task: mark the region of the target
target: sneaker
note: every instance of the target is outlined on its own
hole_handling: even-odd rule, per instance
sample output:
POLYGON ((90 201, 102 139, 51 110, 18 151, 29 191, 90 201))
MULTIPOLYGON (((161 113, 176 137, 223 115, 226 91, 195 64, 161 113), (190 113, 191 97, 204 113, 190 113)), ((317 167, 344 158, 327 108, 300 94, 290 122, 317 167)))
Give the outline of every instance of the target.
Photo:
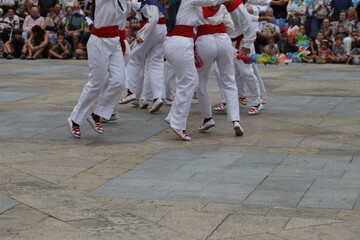
POLYGON ((162 107, 164 103, 161 98, 159 98, 153 102, 153 104, 150 109, 149 112, 152 113, 159 111, 161 107, 162 107))
POLYGON ((240 97, 239 100, 240 104, 245 105, 247 105, 248 101, 246 97, 247 96, 243 97, 240 97))
POLYGON ((131 103, 134 107, 138 107, 140 104, 139 99, 137 99, 131 102, 131 103))
POLYGON ((239 122, 238 121, 234 121, 236 122, 233 122, 233 126, 236 136, 243 136, 244 132, 244 131, 239 122))
POLYGON ((92 116, 91 116, 87 118, 87 120, 96 132, 100 134, 104 134, 104 130, 101 126, 100 122, 95 122, 92 116))
POLYGON ((142 99, 140 102, 139 108, 140 107, 142 109, 146 109, 149 105, 149 103, 146 99, 142 99))
POLYGON ((165 99, 164 100, 165 105, 170 106, 171 106, 174 101, 173 99, 167 98, 165 99))
POLYGON ((248 113, 250 115, 254 115, 259 113, 259 111, 263 109, 263 105, 261 104, 257 105, 259 106, 255 106, 251 107, 248 113))
POLYGON ((81 136, 80 128, 79 126, 75 126, 73 125, 73 121, 69 118, 67 118, 67 123, 69 127, 70 131, 71 134, 76 138, 80 138, 81 136))
POLYGON ((128 93, 126 97, 125 97, 119 101, 119 104, 126 104, 135 100, 136 100, 136 97, 134 93, 128 93))
POLYGON ((100 121, 101 123, 105 123, 111 121, 116 121, 118 118, 117 113, 113 113, 115 114, 112 114, 109 120, 108 120, 104 118, 100 117, 100 121))
POLYGON ((23 54, 22 54, 19 59, 26 59, 26 56, 23 54))
POLYGON ((204 120, 203 124, 198 128, 198 130, 203 131, 207 130, 215 126, 215 121, 212 119, 208 120, 204 120))
POLYGON ((8 54, 7 57, 8 60, 10 60, 14 59, 14 56, 12 54, 8 54))
POLYGON ((226 103, 224 103, 214 108, 215 111, 219 112, 223 112, 227 110, 227 108, 226 103))
POLYGON ((183 140, 186 141, 190 141, 191 139, 191 137, 187 134, 185 130, 179 130, 174 128, 170 128, 183 140))

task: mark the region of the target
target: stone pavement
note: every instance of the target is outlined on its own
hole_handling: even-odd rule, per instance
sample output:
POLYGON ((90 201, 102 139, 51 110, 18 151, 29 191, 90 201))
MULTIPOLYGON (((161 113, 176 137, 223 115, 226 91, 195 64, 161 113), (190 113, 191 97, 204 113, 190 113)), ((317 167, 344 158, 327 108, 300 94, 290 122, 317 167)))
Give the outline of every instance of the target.
MULTIPOLYGON (((336 65, 292 64, 288 66, 259 66, 269 91, 265 95, 267 103, 260 115, 252 116, 245 114, 250 106, 241 106, 242 122, 245 132, 244 137, 235 137, 231 126, 226 119, 226 114, 214 114, 216 126, 206 133, 196 131, 202 120, 197 102, 194 100, 189 120, 188 131, 193 138, 191 142, 180 142, 163 121, 170 107, 165 107, 155 114, 127 105, 119 106, 119 121, 103 125, 107 134, 97 135, 85 124, 82 139, 75 139, 69 134, 65 121, 76 102, 87 79, 87 63, 83 61, 59 61, 55 60, 19 61, 0 60, 0 151, 0 240, 61 240, 119 240, 146 239, 162 240, 218 239, 235 240, 295 240, 299 239, 350 240, 360 239, 360 70, 358 66, 336 65)), ((220 95, 212 73, 209 87, 212 104, 219 104, 220 95)))

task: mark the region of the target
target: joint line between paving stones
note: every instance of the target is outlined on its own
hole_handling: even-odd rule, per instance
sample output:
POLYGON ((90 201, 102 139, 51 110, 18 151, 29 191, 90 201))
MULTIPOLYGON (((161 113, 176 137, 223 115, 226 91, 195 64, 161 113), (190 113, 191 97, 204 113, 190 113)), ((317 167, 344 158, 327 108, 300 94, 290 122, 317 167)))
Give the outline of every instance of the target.
POLYGON ((289 217, 289 218, 285 224, 284 225, 282 229, 284 231, 286 230, 284 229, 290 221, 292 217, 289 217))
POLYGON ((228 214, 216 227, 205 239, 206 240, 217 230, 220 226, 221 225, 228 219, 231 214, 228 214))
POLYGON ((301 198, 298 202, 296 206, 297 208, 298 206, 305 196, 309 190, 316 180, 317 179, 316 177, 307 189, 301 198))
POLYGON ((354 209, 356 205, 359 201, 360 193, 359 193, 357 198, 353 205, 352 209, 354 209))

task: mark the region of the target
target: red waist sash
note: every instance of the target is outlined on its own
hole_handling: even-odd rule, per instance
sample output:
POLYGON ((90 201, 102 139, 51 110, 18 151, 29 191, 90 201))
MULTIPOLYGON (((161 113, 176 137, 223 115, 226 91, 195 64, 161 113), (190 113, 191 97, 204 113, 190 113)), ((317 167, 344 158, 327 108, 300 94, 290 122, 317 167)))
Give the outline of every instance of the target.
POLYGON ((235 47, 238 51, 242 40, 244 37, 245 36, 241 35, 235 38, 230 39, 234 42, 236 42, 236 43, 235 47))
POLYGON ((93 26, 92 31, 91 29, 91 34, 96 36, 100 38, 109 38, 120 37, 120 42, 122 49, 123 54, 125 54, 126 50, 126 46, 125 42, 126 38, 126 34, 125 30, 119 30, 117 24, 116 26, 112 26, 97 28, 93 26))
MULTIPOLYGON (((149 22, 147 18, 146 20, 143 20, 139 21, 140 26, 139 27, 138 31, 143 28, 145 24, 149 22)), ((161 25, 163 24, 166 24, 166 18, 159 18, 158 22, 156 23, 161 25)))
POLYGON ((194 33, 193 31, 194 27, 193 26, 185 25, 175 25, 171 31, 167 33, 167 36, 181 36, 185 37, 192 38, 194 37, 194 33))
POLYGON ((197 29, 197 34, 198 38, 200 36, 213 34, 220 33, 226 33, 226 29, 224 23, 222 23, 217 25, 213 25, 207 24, 198 26, 197 29))

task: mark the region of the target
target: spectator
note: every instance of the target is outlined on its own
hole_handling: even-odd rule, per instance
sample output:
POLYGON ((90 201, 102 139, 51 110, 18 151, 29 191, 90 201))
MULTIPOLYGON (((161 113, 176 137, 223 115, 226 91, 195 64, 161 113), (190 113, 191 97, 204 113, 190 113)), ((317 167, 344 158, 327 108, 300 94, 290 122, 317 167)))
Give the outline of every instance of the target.
POLYGON ((26 17, 24 22, 23 29, 23 37, 26 41, 27 40, 32 31, 32 28, 37 25, 38 26, 39 26, 43 29, 45 29, 45 22, 43 17, 41 15, 40 17, 39 11, 37 7, 32 7, 30 13, 30 15, 26 17))
POLYGON ((33 27, 32 26, 30 38, 24 46, 23 50, 23 54, 21 57, 22 59, 25 58, 25 54, 29 53, 27 59, 36 59, 49 56, 48 55, 47 49, 48 51, 48 37, 45 32, 40 26, 37 25, 33 27))
POLYGON ((15 6, 15 1, 13 0, 0 0, 0 8, 2 8, 4 17, 7 13, 9 8, 14 8, 15 6))
POLYGON ((73 13, 73 7, 69 6, 68 6, 65 11, 65 15, 63 17, 61 21, 61 25, 60 28, 62 31, 65 27, 66 21, 69 20, 73 13))
POLYGON ((28 4, 28 8, 31 9, 33 7, 37 7, 39 2, 38 1, 40 0, 29 0, 28 4))
POLYGON ((310 54, 301 59, 305 62, 309 63, 313 63, 315 60, 317 56, 318 49, 316 44, 315 43, 315 39, 313 37, 309 37, 309 41, 310 47, 308 49, 310 52, 310 54))
POLYGON ((305 19, 306 5, 304 1, 305 0, 290 0, 287 6, 288 17, 287 17, 289 26, 293 26, 303 24, 304 24, 305 19))
POLYGON ((49 51, 50 58, 61 59, 69 59, 70 57, 70 47, 71 47, 69 43, 65 38, 65 32, 61 31, 57 32, 57 42, 49 51))
POLYGON ((322 26, 320 30, 323 34, 326 39, 330 40, 333 34, 333 31, 331 27, 330 26, 330 20, 327 18, 326 17, 323 21, 322 26))
POLYGON ((301 24, 299 27, 299 33, 302 35, 300 36, 305 36, 307 32, 304 24, 301 24))
POLYGON ((312 1, 309 6, 307 12, 309 15, 311 19, 311 36, 316 36, 324 19, 328 18, 329 15, 331 11, 329 4, 330 0, 320 0, 316 1, 312 1))
POLYGON ((330 46, 328 40, 323 40, 321 43, 321 47, 318 51, 318 57, 316 59, 316 63, 326 63, 331 62, 334 56, 330 48, 330 46))
POLYGON ((9 28, 18 29, 20 28, 20 21, 19 17, 15 15, 15 12, 13 8, 9 8, 8 11, 8 16, 3 20, 5 21, 9 23, 10 24, 5 25, 5 28, 9 28))
POLYGON ((278 45, 280 53, 286 54, 288 50, 288 36, 286 32, 284 32, 280 34, 280 41, 279 39, 278 45))
POLYGON ((288 39, 287 52, 296 52, 298 51, 298 47, 296 45, 296 39, 292 38, 294 37, 288 36, 288 39))
POLYGON ((47 15, 50 8, 54 8, 55 6, 58 2, 58 0, 39 0, 38 5, 40 8, 40 15, 45 18, 47 15))
POLYGON ((90 37, 90 32, 85 32, 80 39, 78 46, 78 47, 75 52, 75 57, 78 59, 87 59, 87 43, 90 37))
MULTIPOLYGON (((259 51, 262 52, 263 52, 264 46, 267 45, 267 40, 271 38, 279 39, 278 38, 278 34, 280 33, 280 29, 279 28, 274 22, 270 21, 264 21, 259 24, 260 33, 259 31, 258 36, 257 42, 259 45, 259 51)), ((266 11, 265 16, 269 17, 273 17, 273 10, 270 8, 266 11)))
POLYGON ((61 21, 64 16, 62 13, 62 8, 60 4, 56 4, 54 8, 54 11, 56 15, 59 19, 61 21))
POLYGON ((50 7, 48 15, 45 19, 45 29, 49 39, 49 41, 53 46, 57 41, 57 31, 60 24, 60 20, 55 13, 54 8, 50 7))
POLYGON ((126 39, 128 42, 131 49, 134 44, 135 42, 135 39, 133 35, 133 30, 131 28, 127 27, 126 30, 126 39))
POLYGON ((79 2, 76 0, 63 0, 62 4, 63 10, 67 10, 66 9, 68 6, 75 7, 73 6, 79 2))
POLYGON ((354 7, 350 7, 347 11, 347 20, 351 23, 352 23, 355 28, 359 22, 358 15, 354 7))
POLYGON ((85 15, 82 9, 81 8, 80 4, 79 3, 75 3, 77 4, 74 4, 73 9, 73 11, 79 13, 85 17, 85 15))
POLYGON ((20 57, 22 53, 22 50, 25 43, 24 39, 21 37, 22 33, 21 30, 17 29, 13 31, 13 38, 10 40, 6 42, 5 46, 7 54, 7 59, 21 58, 20 57))
POLYGON ((277 44, 276 45, 275 40, 274 38, 270 38, 269 40, 268 38, 268 45, 265 46, 264 50, 267 55, 272 57, 277 56, 280 54, 279 48, 277 44))
POLYGON ((333 12, 332 16, 335 21, 339 21, 340 17, 340 13, 342 10, 346 10, 350 7, 353 6, 352 0, 332 0, 330 6, 331 4, 332 12, 333 12))
POLYGON ((342 38, 340 37, 336 37, 335 40, 335 46, 334 44, 333 49, 334 57, 332 59, 334 62, 339 63, 346 63, 346 62, 348 59, 347 52, 342 42, 342 38))
POLYGON ((19 18, 20 22, 19 20, 19 28, 22 29, 23 29, 23 26, 25 18, 28 16, 28 12, 27 14, 25 5, 21 4, 22 5, 19 5, 15 13, 19 18))
POLYGON ((321 44, 324 39, 325 39, 324 34, 324 33, 320 31, 319 33, 318 31, 318 33, 315 40, 316 47, 319 49, 321 48, 321 44))
POLYGON ((353 41, 351 37, 352 37, 355 32, 355 28, 352 23, 347 20, 347 15, 345 10, 340 11, 339 19, 338 23, 337 21, 334 27, 334 31, 333 35, 335 39, 336 36, 341 36, 346 49, 347 49, 347 54, 350 55, 352 42, 353 41))
POLYGON ((66 20, 65 27, 65 31, 67 35, 68 38, 72 40, 73 45, 74 49, 77 49, 79 40, 84 30, 85 26, 85 20, 84 16, 77 11, 74 11, 72 15, 66 20))

